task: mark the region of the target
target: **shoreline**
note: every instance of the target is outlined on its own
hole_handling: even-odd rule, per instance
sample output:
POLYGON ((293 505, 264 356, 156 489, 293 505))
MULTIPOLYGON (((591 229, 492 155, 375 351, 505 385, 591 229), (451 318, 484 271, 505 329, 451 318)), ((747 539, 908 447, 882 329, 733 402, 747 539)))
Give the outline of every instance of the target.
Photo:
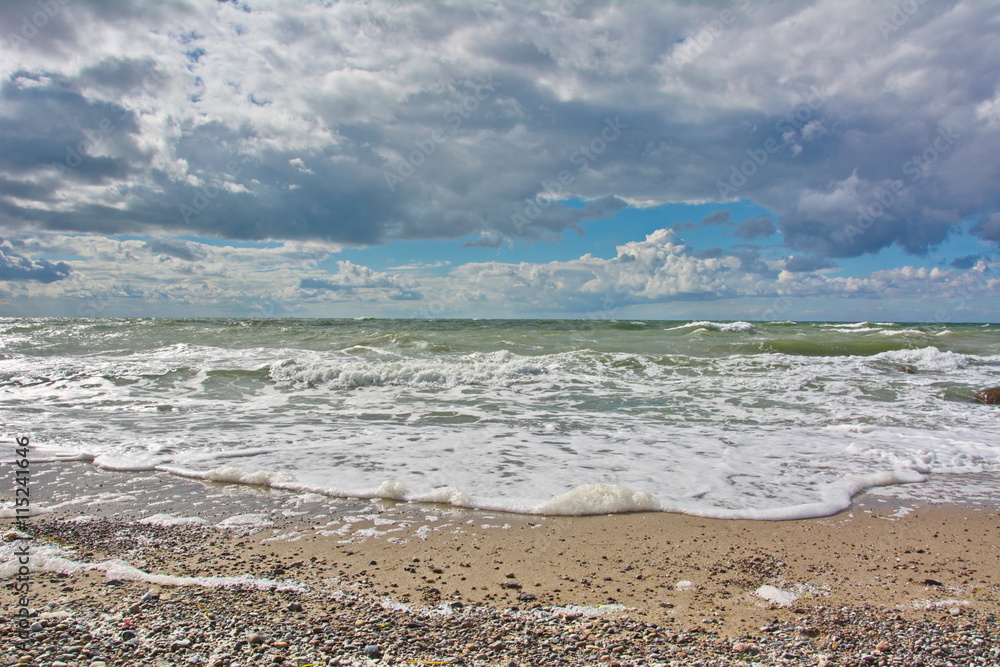
MULTIPOLYGON (((829 517, 783 521, 716 519, 660 512, 573 517, 547 517, 398 502, 339 499, 244 485, 215 483, 158 473, 111 472, 80 462, 32 466, 32 500, 51 510, 32 516, 26 525, 34 533, 31 585, 32 645, 26 653, 4 648, 1 664, 80 667, 141 664, 246 667, 250 665, 565 665, 853 665, 990 665, 1000 660, 1000 594, 1000 504, 994 496, 967 491, 991 486, 991 472, 965 486, 966 503, 948 503, 961 480, 938 477, 937 491, 918 503, 904 487, 881 487, 856 496, 851 509, 829 517)), ((0 645, 13 647, 14 607, 5 603, 0 620, 0 645)), ((0 573, 12 562, 14 521, 4 518, 0 573)), ((15 581, 6 575, 0 581, 7 596, 15 581)))
MULTIPOLYGON (((988 504, 924 505, 871 493, 858 496, 852 509, 826 518, 777 522, 709 519, 663 512, 576 517, 544 517, 379 501, 346 501, 155 475, 113 473, 89 467, 85 476, 68 480, 58 471, 38 469, 33 485, 56 502, 90 484, 91 495, 29 520, 35 534, 31 608, 36 629, 31 665, 136 664, 242 666, 264 664, 333 665, 459 664, 470 665, 772 665, 986 665, 1000 662, 1000 629, 1000 508, 988 504), (56 653, 53 647, 78 632, 83 641, 69 643, 78 653, 56 653), (157 662, 137 660, 153 654, 157 662)), ((4 605, 0 639, 13 629, 12 607, 4 605)), ((8 651, 5 665, 21 658, 8 651)))
MULTIPOLYGON (((52 509, 97 517, 120 516, 147 517, 152 512, 198 517, 210 524, 228 512, 249 512, 273 514, 278 501, 294 504, 294 514, 317 514, 321 516, 370 507, 391 507, 412 510, 415 516, 441 512, 464 512, 530 519, 640 514, 673 514, 716 521, 782 522, 820 520, 859 508, 904 508, 943 507, 1000 508, 1000 497, 994 491, 1000 487, 1000 471, 965 473, 937 473, 926 475, 924 481, 874 485, 854 494, 847 508, 829 515, 782 518, 717 518, 710 509, 704 514, 659 510, 642 510, 578 515, 525 513, 501 509, 488 509, 441 503, 380 498, 338 497, 310 490, 300 490, 251 482, 217 481, 159 470, 134 471, 105 469, 83 460, 31 462, 32 506, 44 513, 52 509)), ((787 514, 785 507, 759 509, 761 515, 787 514)), ((0 519, 9 514, 7 504, 0 502, 0 519)))

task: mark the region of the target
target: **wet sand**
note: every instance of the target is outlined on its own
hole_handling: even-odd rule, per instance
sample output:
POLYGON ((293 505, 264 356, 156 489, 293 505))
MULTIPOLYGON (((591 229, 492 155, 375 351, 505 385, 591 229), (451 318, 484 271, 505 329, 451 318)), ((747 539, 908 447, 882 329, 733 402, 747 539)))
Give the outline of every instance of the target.
MULTIPOLYGON (((86 478, 93 495, 31 520, 37 549, 58 544, 65 558, 85 565, 68 574, 59 562, 40 563, 33 575, 32 606, 39 624, 28 664, 147 664, 160 665, 353 664, 582 665, 997 665, 1000 661, 1000 509, 988 504, 940 505, 901 504, 873 493, 858 497, 852 510, 829 518, 782 522, 723 521, 661 513, 584 517, 535 517, 383 502, 347 501, 264 492, 151 475, 109 473, 92 470, 86 478), (208 519, 209 524, 165 526, 138 522, 154 513, 208 519), (254 585, 223 586, 213 577, 252 577, 254 585), (204 578, 172 586, 144 575, 204 578), (55 646, 68 641, 75 651, 59 653, 55 646), (108 567, 117 558, 136 570, 108 567), (207 505, 190 504, 199 495, 207 505)), ((25 655, 12 647, 13 595, 5 589, 0 634, 7 665, 25 655)), ((61 470, 48 479, 40 471, 35 483, 49 483, 49 503, 56 506, 74 476, 61 470)))

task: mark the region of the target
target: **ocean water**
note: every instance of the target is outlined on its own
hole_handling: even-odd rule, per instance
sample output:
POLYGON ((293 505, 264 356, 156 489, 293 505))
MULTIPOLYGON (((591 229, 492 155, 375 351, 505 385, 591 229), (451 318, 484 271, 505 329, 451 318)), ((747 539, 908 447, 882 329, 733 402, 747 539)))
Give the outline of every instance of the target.
POLYGON ((875 485, 912 484, 916 494, 926 477, 1000 471, 999 409, 974 402, 975 390, 1000 384, 1000 324, 949 324, 642 321, 67 319, 0 318, 0 404, 4 442, 29 435, 38 461, 82 461, 110 471, 155 470, 188 477, 322 493, 334 497, 387 498, 538 514, 586 514, 654 510, 727 518, 787 519, 829 515, 849 506, 851 495, 875 485))

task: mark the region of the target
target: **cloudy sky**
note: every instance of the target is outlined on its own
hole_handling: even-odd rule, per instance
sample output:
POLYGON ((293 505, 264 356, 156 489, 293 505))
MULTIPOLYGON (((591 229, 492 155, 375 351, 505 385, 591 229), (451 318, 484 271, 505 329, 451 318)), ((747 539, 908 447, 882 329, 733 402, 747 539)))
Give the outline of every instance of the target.
POLYGON ((999 321, 1000 306, 1000 4, 987 2, 599 2, 335 2, 34 0, 0 3, 0 315, 526 317, 999 321))

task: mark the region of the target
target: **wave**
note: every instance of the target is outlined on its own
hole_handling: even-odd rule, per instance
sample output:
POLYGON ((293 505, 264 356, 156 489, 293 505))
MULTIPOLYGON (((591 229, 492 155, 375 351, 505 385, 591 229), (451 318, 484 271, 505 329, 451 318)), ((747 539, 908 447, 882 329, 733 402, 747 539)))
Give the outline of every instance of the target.
POLYGON ((752 323, 743 321, 728 322, 700 321, 696 321, 667 329, 668 330, 677 330, 691 328, 713 331, 731 333, 754 333, 755 329, 752 323))
POLYGON ((275 382, 281 384, 353 388, 373 386, 427 386, 431 387, 484 386, 508 386, 529 381, 536 376, 547 374, 550 368, 534 358, 521 356, 505 351, 475 353, 455 358, 445 362, 436 358, 413 358, 388 361, 345 358, 330 358, 306 362, 289 359, 270 365, 269 377, 275 382))
POLYGON ((764 341, 754 346, 748 346, 743 349, 748 352, 752 351, 768 353, 776 353, 794 356, 830 357, 847 356, 871 356, 888 352, 912 349, 912 344, 902 341, 881 339, 875 340, 821 341, 797 339, 776 339, 764 341))
MULTIPOLYGON (((170 466, 151 466, 157 471, 206 481, 265 487, 299 493, 314 493, 330 497, 373 500, 380 499, 425 504, 440 504, 463 508, 531 515, 558 516, 583 516, 645 512, 668 512, 718 519, 775 520, 797 520, 829 516, 848 509, 854 496, 872 487, 921 482, 925 480, 926 466, 913 465, 867 475, 846 477, 818 489, 819 501, 772 508, 733 509, 666 502, 649 493, 614 484, 589 484, 581 485, 541 503, 529 504, 515 500, 478 499, 458 488, 444 486, 421 492, 413 492, 397 481, 386 481, 372 490, 342 490, 302 484, 290 473, 270 471, 249 471, 233 466, 225 466, 205 471, 199 471, 170 466)), ((112 470, 148 470, 152 468, 130 468, 124 464, 115 464, 99 457, 93 461, 96 466, 112 470)))

